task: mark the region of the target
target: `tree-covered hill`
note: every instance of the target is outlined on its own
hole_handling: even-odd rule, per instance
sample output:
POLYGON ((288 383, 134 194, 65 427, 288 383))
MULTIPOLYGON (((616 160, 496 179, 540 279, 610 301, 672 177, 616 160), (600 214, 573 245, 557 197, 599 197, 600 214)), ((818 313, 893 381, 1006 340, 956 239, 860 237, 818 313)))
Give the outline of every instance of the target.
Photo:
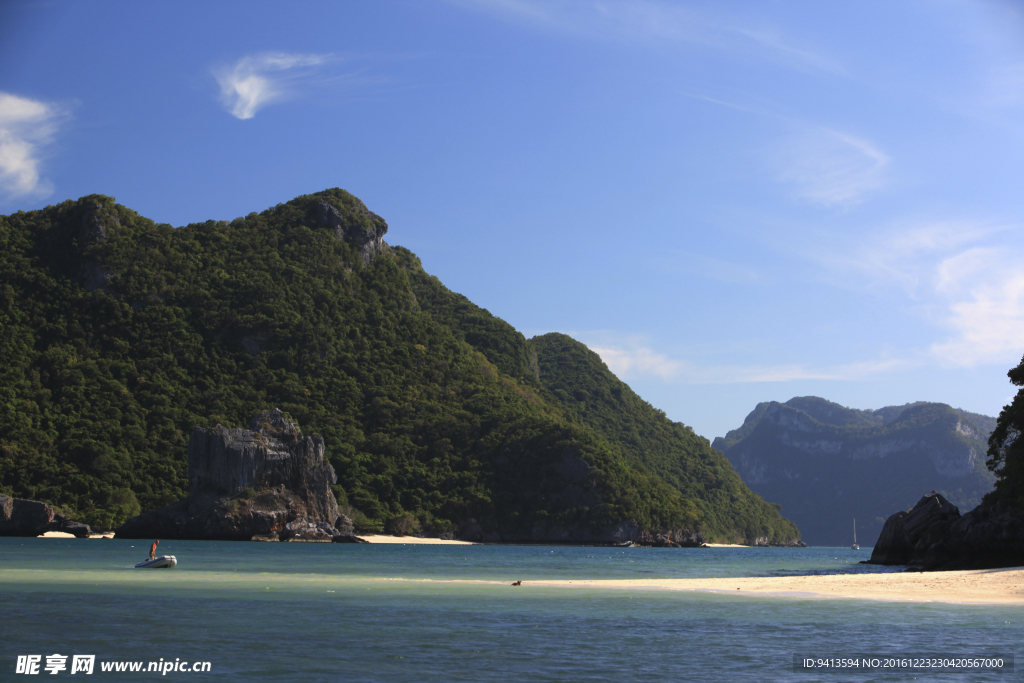
POLYGON ((714 447, 723 451, 748 486, 766 499, 781 504, 788 517, 801 527, 805 541, 814 545, 850 545, 854 517, 857 521, 858 537, 863 545, 873 545, 889 515, 912 506, 925 491, 937 490, 964 511, 974 508, 992 488, 995 477, 985 466, 983 456, 995 419, 934 403, 919 402, 873 410, 853 410, 817 397, 798 397, 784 403, 759 403, 740 427, 715 440, 714 447))
POLYGON ((185 497, 185 445, 192 426, 241 426, 261 410, 279 406, 307 432, 321 434, 338 477, 337 497, 363 524, 479 534, 492 539, 582 539, 599 537, 630 521, 647 530, 698 526, 721 538, 748 538, 752 529, 780 541, 797 535, 792 525, 754 505, 749 490, 715 498, 707 492, 729 483, 708 467, 700 488, 656 463, 671 461, 670 449, 647 464, 623 446, 618 432, 600 429, 546 388, 534 346, 513 328, 427 275, 412 252, 383 244, 386 223, 348 193, 335 188, 230 221, 210 221, 178 228, 155 223, 99 194, 0 219, 0 493, 46 501, 95 526, 112 527, 135 514, 185 497))
POLYGON ((669 420, 664 413, 647 403, 610 372, 598 355, 582 344, 565 335, 552 333, 531 339, 537 352, 541 382, 562 404, 572 409, 584 423, 617 447, 625 461, 687 493, 706 529, 721 537, 754 538, 764 536, 773 539, 795 538, 798 534, 795 525, 779 517, 777 508, 752 492, 742 481, 729 462, 704 439, 682 424, 669 420), (746 524, 736 536, 736 511, 741 511, 746 524))

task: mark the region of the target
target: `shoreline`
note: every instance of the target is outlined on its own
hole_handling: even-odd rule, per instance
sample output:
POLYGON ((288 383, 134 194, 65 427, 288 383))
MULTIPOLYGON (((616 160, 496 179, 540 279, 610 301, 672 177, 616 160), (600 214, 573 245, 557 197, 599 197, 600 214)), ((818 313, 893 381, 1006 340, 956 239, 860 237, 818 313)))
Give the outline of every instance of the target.
MULTIPOLYGON (((986 604, 1024 607, 1024 567, 1003 568, 929 572, 911 571, 898 571, 874 573, 828 574, 810 574, 790 576, 764 576, 720 578, 571 579, 531 579, 529 572, 513 575, 511 570, 506 581, 470 580, 475 583, 506 586, 513 581, 522 581, 521 587, 578 591, 588 589, 627 591, 686 591, 768 598, 779 598, 809 600, 841 599, 915 603, 986 604)), ((363 539, 373 544, 414 545, 477 545, 470 542, 406 536, 368 535, 363 539)), ((75 538, 69 534, 50 532, 44 535, 50 538, 75 538)), ((443 579, 428 579, 440 583, 465 583, 465 580, 443 579)), ((94 534, 92 538, 105 538, 108 534, 94 534)), ((390 581, 403 579, 378 577, 390 581)))
MULTIPOLYGON (((407 536, 396 536, 381 534, 360 535, 356 536, 370 544, 414 544, 449 545, 544 545, 572 547, 631 547, 615 544, 597 544, 587 543, 575 544, 538 542, 534 543, 525 542, 511 542, 507 543, 495 542, 486 543, 425 537, 407 536)), ((48 531, 34 537, 38 538, 53 538, 72 539, 77 537, 70 533, 58 531, 48 531)), ((759 546, 727 543, 707 543, 702 547, 713 548, 755 548, 759 546)), ((112 531, 90 533, 88 539, 112 539, 116 537, 116 532, 112 531)), ((632 547, 648 547, 637 545, 632 547)))
POLYGON ((766 577, 604 580, 559 580, 523 581, 524 586, 650 590, 694 591, 766 597, 782 597, 804 599, 850 599, 901 602, 1024 605, 1024 567, 936 572, 904 572, 865 574, 843 574, 766 577))
POLYGON ((424 538, 412 536, 401 536, 403 537, 384 535, 357 535, 357 537, 371 544, 403 544, 426 545, 480 545, 473 542, 435 538, 424 538))

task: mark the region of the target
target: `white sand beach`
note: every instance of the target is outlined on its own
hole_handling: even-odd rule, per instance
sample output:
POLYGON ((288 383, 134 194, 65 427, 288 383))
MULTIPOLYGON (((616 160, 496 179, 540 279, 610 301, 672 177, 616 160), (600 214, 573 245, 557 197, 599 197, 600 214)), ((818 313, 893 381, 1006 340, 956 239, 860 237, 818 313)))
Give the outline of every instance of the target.
POLYGON ((358 535, 358 537, 370 543, 389 544, 420 544, 443 545, 476 545, 472 542, 453 540, 447 540, 436 538, 423 538, 411 536, 402 536, 402 537, 386 535, 358 535))
POLYGON ((895 573, 732 578, 541 581, 531 582, 524 579, 523 585, 553 586, 585 589, 589 587, 604 588, 719 592, 735 594, 775 596, 799 598, 841 598, 907 602, 935 602, 977 604, 1001 604, 1024 605, 1024 567, 997 569, 936 572, 903 572, 895 573))

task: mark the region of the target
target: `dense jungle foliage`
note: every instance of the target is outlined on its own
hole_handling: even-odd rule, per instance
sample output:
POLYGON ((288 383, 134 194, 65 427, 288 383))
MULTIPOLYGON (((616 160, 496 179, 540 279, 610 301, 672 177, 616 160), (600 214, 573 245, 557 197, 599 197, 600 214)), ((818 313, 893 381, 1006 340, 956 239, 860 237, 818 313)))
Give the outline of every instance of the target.
MULTIPOLYGON (((728 467, 706 465, 690 477, 692 457, 667 445, 652 456, 618 442, 633 433, 596 428, 577 403, 560 401, 541 381, 536 350, 518 331, 427 275, 412 252, 392 246, 371 259, 323 222, 323 201, 336 208, 347 231, 384 223, 351 195, 335 188, 227 222, 209 221, 180 228, 157 224, 99 194, 0 218, 0 493, 58 504, 74 517, 100 527, 116 527, 130 516, 186 496, 186 446, 192 426, 244 426, 253 415, 272 406, 286 411, 309 434, 321 434, 338 477, 335 494, 365 529, 379 529, 399 519, 403 526, 443 533, 469 523, 505 537, 556 537, 565 530, 606 529, 631 519, 644 529, 700 527, 721 538, 745 538, 751 528, 777 539, 796 537, 796 529, 744 488, 734 491, 728 467)), ((659 415, 656 429, 683 432, 659 415)), ((572 388, 572 379, 560 371, 557 389, 572 388)), ((634 417, 637 430, 651 421, 634 417)))
POLYGON ((988 466, 996 475, 995 491, 985 499, 991 501, 999 500, 1017 510, 1024 510, 1024 439, 1020 438, 1024 430, 1024 358, 1020 364, 1007 373, 1013 385, 1020 387, 1011 404, 1006 406, 1002 410, 989 440, 988 466))
POLYGON ((617 447, 623 458, 639 469, 687 493, 695 507, 691 512, 707 531, 721 537, 747 539, 762 536, 777 540, 799 537, 796 526, 779 516, 776 508, 751 491, 742 481, 729 462, 704 439, 682 424, 669 420, 664 413, 647 403, 610 372, 597 354, 566 335, 552 333, 531 339, 538 355, 541 382, 561 403, 569 407, 589 426, 617 447))

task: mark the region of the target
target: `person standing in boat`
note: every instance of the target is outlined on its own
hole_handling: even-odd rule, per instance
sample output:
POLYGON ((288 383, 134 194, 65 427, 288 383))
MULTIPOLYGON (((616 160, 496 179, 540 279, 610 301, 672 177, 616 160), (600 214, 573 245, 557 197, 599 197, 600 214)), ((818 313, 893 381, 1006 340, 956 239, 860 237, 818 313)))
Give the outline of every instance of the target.
POLYGON ((151 546, 149 554, 149 559, 153 561, 156 557, 155 553, 158 545, 159 545, 160 541, 156 540, 151 546))

